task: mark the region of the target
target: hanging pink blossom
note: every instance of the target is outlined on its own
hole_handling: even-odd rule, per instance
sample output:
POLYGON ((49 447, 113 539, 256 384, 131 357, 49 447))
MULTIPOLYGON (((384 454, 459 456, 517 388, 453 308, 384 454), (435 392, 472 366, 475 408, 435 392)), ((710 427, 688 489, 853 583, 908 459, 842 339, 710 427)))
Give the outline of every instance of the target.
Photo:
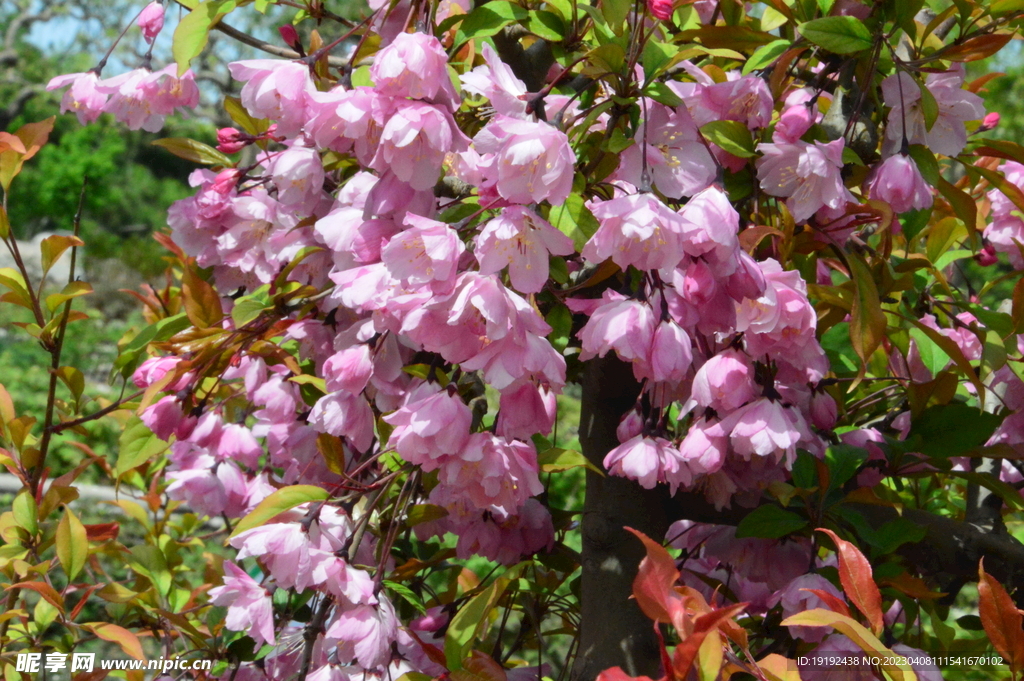
POLYGON ((548 255, 568 255, 574 253, 574 245, 571 239, 557 230, 531 210, 520 206, 505 207, 499 216, 486 223, 477 238, 476 256, 480 262, 480 274, 493 274, 508 266, 512 285, 518 290, 525 293, 535 293, 541 291, 548 278, 548 255))
POLYGON ((897 153, 885 160, 873 170, 868 180, 871 197, 886 201, 896 213, 902 213, 912 209, 925 209, 933 204, 932 190, 926 182, 913 159, 901 153, 897 153))
POLYGON ((474 148, 481 154, 494 154, 492 164, 486 174, 485 185, 494 186, 501 197, 513 203, 528 204, 547 200, 554 204, 564 202, 571 190, 576 159, 565 134, 547 123, 521 120, 498 114, 473 139, 474 148))
POLYGON ((266 590, 233 563, 224 561, 225 576, 224 584, 209 591, 213 604, 229 607, 224 624, 228 629, 245 632, 255 640, 258 647, 265 643, 275 644, 273 609, 270 597, 266 590))
POLYGON ((142 11, 137 18, 136 23, 142 31, 144 38, 148 43, 152 43, 163 28, 164 22, 164 9, 162 4, 156 0, 148 4, 142 11))
POLYGON ((785 142, 761 144, 756 148, 765 155, 757 160, 757 175, 763 190, 770 195, 786 198, 786 204, 797 223, 806 220, 823 207, 837 209, 854 199, 843 183, 840 173, 843 166, 842 153, 844 144, 842 139, 827 143, 785 142))

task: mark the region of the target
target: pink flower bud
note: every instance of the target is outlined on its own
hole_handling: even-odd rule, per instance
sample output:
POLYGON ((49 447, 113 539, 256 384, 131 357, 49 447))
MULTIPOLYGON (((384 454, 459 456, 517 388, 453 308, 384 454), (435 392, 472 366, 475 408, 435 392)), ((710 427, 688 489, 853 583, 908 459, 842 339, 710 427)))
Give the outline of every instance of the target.
POLYGON ((978 127, 978 132, 987 131, 996 128, 1000 121, 1000 114, 997 112, 990 112, 985 115, 979 128, 978 127))
POLYGON ((835 427, 837 416, 837 406, 835 401, 827 392, 820 392, 813 395, 810 406, 811 410, 810 414, 813 425, 824 430, 830 430, 835 427))
POLYGON ((219 173, 214 179, 211 188, 220 194, 227 195, 234 189, 241 174, 237 169, 225 169, 219 173))
POLYGON ((995 265, 998 261, 997 255, 993 245, 987 244, 980 252, 975 255, 975 259, 978 264, 985 267, 995 265))
POLYGON ((144 37, 147 42, 152 43, 161 30, 164 24, 164 8, 160 2, 153 1, 142 10, 136 22, 142 31, 144 37))
POLYGON ((278 27, 279 33, 285 43, 294 48, 300 44, 299 37, 295 28, 291 24, 286 24, 278 27))
POLYGON ((224 154, 236 153, 246 146, 248 142, 244 138, 243 133, 232 127, 227 127, 218 130, 217 137, 218 144, 216 148, 224 154))
POLYGON ((652 16, 660 20, 666 21, 671 18, 673 10, 673 4, 672 0, 648 0, 648 8, 652 16))

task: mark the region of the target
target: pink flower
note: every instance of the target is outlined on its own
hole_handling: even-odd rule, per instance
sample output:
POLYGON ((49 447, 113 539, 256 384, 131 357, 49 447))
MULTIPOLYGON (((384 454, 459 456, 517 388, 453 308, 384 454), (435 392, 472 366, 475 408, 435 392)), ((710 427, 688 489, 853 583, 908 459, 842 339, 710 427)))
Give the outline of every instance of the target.
MULTIPOLYGON (((742 76, 719 83, 715 83, 701 88, 702 104, 716 114, 715 118, 719 120, 733 120, 743 122, 749 129, 765 128, 771 120, 774 102, 765 80, 756 76, 742 76)), ((733 76, 737 73, 733 71, 728 75, 733 76)))
POLYGON ((209 594, 214 605, 229 607, 224 623, 228 629, 245 632, 255 640, 257 648, 264 643, 275 644, 273 609, 270 597, 266 590, 233 563, 224 561, 225 574, 223 585, 210 590, 209 594))
POLYGON ((844 186, 841 178, 843 139, 824 144, 820 142, 808 143, 804 142, 759 144, 757 149, 765 155, 756 161, 758 179, 763 190, 770 195, 787 198, 786 204, 796 221, 801 223, 823 207, 838 209, 854 198, 844 186))
POLYGON ((69 89, 64 93, 61 104, 61 114, 72 110, 76 115, 81 125, 85 125, 94 121, 104 112, 109 94, 98 89, 99 77, 94 71, 89 72, 68 74, 55 77, 48 82, 46 89, 50 91, 71 85, 69 89))
MULTIPOLYGON (((133 374, 132 379, 136 386, 143 389, 161 380, 169 371, 173 371, 177 365, 181 362, 181 358, 176 356, 166 356, 162 357, 152 357, 143 362, 133 374)), ((177 391, 183 389, 191 378, 192 374, 188 372, 172 384, 168 385, 166 389, 168 392, 177 391)))
POLYGON ((448 57, 439 40, 432 35, 421 33, 401 33, 392 42, 377 53, 369 72, 378 91, 385 95, 433 101, 454 110, 458 107, 459 101, 448 73, 448 57))
MULTIPOLYGON (((1024 260, 1016 242, 1024 243, 1024 221, 1019 216, 1019 210, 999 189, 993 189, 986 193, 992 207, 992 221, 985 230, 984 235, 995 251, 1005 253, 1015 269, 1024 269, 1024 260)), ((1008 160, 999 167, 999 171, 1003 173, 1007 181, 1018 187, 1024 187, 1024 165, 1008 160)), ((991 260, 991 256, 985 259, 991 260)))
POLYGON ((749 460, 751 456, 770 457, 780 460, 784 454, 787 460, 787 465, 791 465, 796 455, 796 445, 802 440, 811 440, 805 421, 799 411, 767 398, 762 398, 741 408, 730 415, 718 425, 721 430, 729 433, 731 443, 736 453, 749 460))
POLYGON ((680 211, 680 215, 686 224, 682 242, 684 253, 697 257, 711 255, 714 261, 725 263, 733 259, 739 249, 739 215, 725 192, 716 186, 711 186, 696 194, 680 211))
POLYGON ((152 73, 145 69, 139 69, 102 81, 95 86, 98 91, 111 96, 103 109, 134 130, 143 129, 152 133, 162 129, 165 118, 177 108, 194 108, 198 103, 199 93, 192 72, 188 71, 179 79, 176 74, 176 65, 172 64, 160 71, 152 73))
POLYGON ((548 277, 548 255, 568 255, 574 252, 573 241, 530 210, 521 206, 505 207, 499 216, 487 222, 476 239, 476 252, 480 274, 493 274, 508 266, 512 285, 518 290, 525 293, 535 293, 541 291, 548 277))
POLYGON ((336 619, 326 631, 324 635, 327 640, 339 642, 339 655, 346 661, 357 661, 362 668, 371 669, 387 665, 390 660, 392 643, 396 640, 398 633, 398 622, 393 606, 387 598, 381 594, 378 605, 362 605, 340 610, 336 619))
POLYGON ((148 43, 152 43, 162 29, 164 22, 164 9, 162 4, 156 0, 148 4, 142 11, 137 18, 136 23, 142 31, 145 39, 148 43))
POLYGON ((323 191, 324 173, 323 164, 316 150, 296 143, 284 151, 275 155, 267 165, 267 172, 271 176, 278 191, 277 200, 283 205, 292 207, 318 201, 323 191))
POLYGON ((603 464, 610 474, 629 478, 635 480, 646 489, 653 489, 658 482, 669 482, 673 494, 680 485, 689 485, 693 479, 688 468, 676 449, 668 441, 661 438, 638 435, 610 451, 605 458, 603 464))
POLYGON ((882 151, 892 153, 901 149, 904 135, 904 119, 906 124, 905 136, 910 144, 923 144, 934 152, 952 157, 960 153, 967 144, 965 122, 980 119, 986 114, 981 97, 962 88, 964 80, 964 68, 960 63, 947 72, 927 75, 924 85, 932 95, 938 107, 938 115, 930 130, 926 124, 920 87, 911 75, 902 71, 887 78, 882 82, 882 91, 886 105, 891 107, 886 128, 886 143, 882 151))
POLYGON ((923 209, 932 205, 932 193, 913 159, 901 153, 897 153, 876 166, 868 180, 871 197, 887 202, 897 214, 913 209, 923 209))
POLYGON ((381 258, 392 276, 410 285, 422 285, 436 282, 447 283, 455 276, 459 258, 466 248, 450 225, 411 214, 406 214, 405 223, 409 228, 395 235, 381 251, 381 258))
POLYGON ((806 103, 797 103, 785 109, 781 115, 773 134, 773 141, 791 143, 797 143, 815 122, 816 116, 812 108, 806 103))
POLYGON ((394 427, 388 442, 406 461, 420 466, 427 472, 437 469, 446 458, 457 455, 464 447, 469 437, 469 431, 472 421, 472 414, 469 409, 461 400, 445 391, 437 392, 437 385, 425 383, 409 393, 405 406, 382 419, 394 427))
POLYGON ((623 269, 631 265, 641 270, 650 270, 675 267, 683 257, 682 236, 687 227, 681 217, 666 206, 652 193, 639 193, 591 204, 591 211, 601 224, 582 250, 583 257, 596 264, 610 258, 623 269))
POLYGON ((372 443, 374 435, 374 415, 365 398, 341 390, 324 396, 317 401, 309 416, 309 424, 319 432, 346 438, 357 451, 366 452, 372 443))
POLYGON ((489 43, 484 43, 482 49, 485 65, 479 66, 460 76, 465 91, 486 97, 497 114, 518 118, 525 118, 527 103, 525 99, 527 92, 526 86, 501 59, 494 49, 489 43))
POLYGON ((388 119, 380 136, 379 145, 368 166, 380 172, 391 171, 397 178, 418 190, 432 188, 437 182, 446 153, 461 151, 467 147, 468 141, 458 128, 450 113, 440 106, 412 100, 398 100, 394 111, 388 119))
POLYGON ((556 397, 553 391, 535 385, 527 381, 523 381, 505 388, 501 393, 496 429, 496 433, 502 437, 527 440, 537 433, 546 435, 550 433, 554 424, 557 410, 556 397))
POLYGON ((643 159, 642 143, 646 138, 648 171, 654 186, 664 195, 671 198, 679 198, 692 195, 707 187, 716 178, 717 168, 714 160, 700 139, 697 127, 685 107, 674 109, 650 101, 647 106, 647 119, 642 124, 635 137, 637 142, 623 151, 616 177, 639 187, 642 183, 643 159))
POLYGON ((602 357, 610 350, 614 349, 620 358, 629 362, 648 362, 655 329, 656 322, 653 311, 647 304, 634 300, 609 300, 596 309, 579 334, 583 351, 580 356, 581 361, 597 356, 602 357))
POLYGON ((441 465, 438 477, 441 482, 452 487, 468 497, 477 508, 499 512, 503 515, 514 515, 529 497, 539 494, 544 490, 538 478, 537 455, 533 445, 516 440, 508 441, 488 433, 476 433, 471 435, 457 456, 447 458, 441 465))
POLYGON ((323 372, 327 389, 331 391, 343 390, 353 394, 358 394, 364 389, 373 373, 373 363, 369 344, 361 343, 345 349, 333 355, 324 363, 323 372))
POLYGON ((671 320, 661 322, 656 328, 653 337, 650 359, 651 372, 649 377, 655 381, 666 381, 674 383, 678 383, 684 380, 692 363, 692 354, 691 339, 684 329, 671 320))
POLYGON ((547 200, 554 204, 564 202, 571 190, 576 159, 565 134, 546 123, 516 119, 498 114, 474 137, 474 146, 479 153, 495 155, 484 186, 493 186, 501 197, 513 203, 528 204, 547 200))
POLYGON ((700 406, 711 408, 718 412, 731 412, 737 409, 755 397, 754 370, 749 357, 737 350, 729 348, 708 360, 697 372, 693 382, 692 396, 700 406))
POLYGON ((712 474, 720 470, 725 461, 729 444, 727 436, 720 429, 716 428, 718 422, 710 422, 706 419, 698 419, 692 423, 685 437, 679 446, 680 457, 695 474, 712 474))
POLYGON ((309 74, 309 68, 299 62, 273 59, 257 59, 230 63, 228 67, 233 79, 246 83, 241 90, 240 99, 249 114, 256 118, 268 118, 279 122, 278 133, 288 138, 294 136, 306 121, 306 101, 309 94, 316 91, 309 74))

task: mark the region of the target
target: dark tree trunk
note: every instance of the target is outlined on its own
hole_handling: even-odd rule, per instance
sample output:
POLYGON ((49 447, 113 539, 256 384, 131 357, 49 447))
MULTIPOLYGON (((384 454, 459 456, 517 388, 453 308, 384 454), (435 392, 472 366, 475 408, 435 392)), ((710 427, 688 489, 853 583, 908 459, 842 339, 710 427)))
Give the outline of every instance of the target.
MULTIPOLYGON (((658 676, 660 661, 652 621, 644 615, 631 597, 632 585, 639 564, 645 553, 641 542, 622 528, 632 527, 659 541, 664 538, 668 525, 665 509, 666 491, 660 486, 654 490, 645 490, 633 481, 618 477, 603 477, 588 470, 582 527, 582 577, 580 647, 572 672, 572 681, 592 681, 604 669, 619 666, 632 675, 658 676)), ((635 404, 640 389, 628 365, 613 357, 589 361, 582 382, 580 439, 584 455, 600 467, 606 454, 618 444, 615 431, 622 415, 635 404)))

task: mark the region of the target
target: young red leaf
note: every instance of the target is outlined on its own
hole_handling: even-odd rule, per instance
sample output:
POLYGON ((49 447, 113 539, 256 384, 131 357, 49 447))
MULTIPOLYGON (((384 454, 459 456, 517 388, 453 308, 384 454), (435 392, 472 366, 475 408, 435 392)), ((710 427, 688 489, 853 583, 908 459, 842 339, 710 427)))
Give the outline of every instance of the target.
POLYGON ((840 614, 850 617, 851 615, 847 604, 832 594, 824 590, 808 588, 802 588, 801 591, 806 591, 815 595, 831 610, 840 614))
POLYGON ((1022 629, 1022 617, 1013 600, 999 582, 984 572, 982 559, 979 563, 979 614, 985 631, 994 646, 1007 662, 1015 675, 1024 667, 1024 629, 1022 629))
POLYGON ((867 618, 873 632, 877 635, 882 631, 884 625, 880 591, 874 581, 870 563, 854 544, 840 539, 833 531, 823 528, 817 530, 828 534, 835 544, 838 552, 840 580, 844 591, 861 613, 867 618))
POLYGON ((641 561, 638 572, 633 584, 633 593, 642 611, 654 621, 667 623, 671 622, 671 612, 675 609, 671 602, 679 603, 679 595, 672 589, 680 575, 674 560, 663 546, 635 529, 625 527, 646 545, 647 556, 641 561))

